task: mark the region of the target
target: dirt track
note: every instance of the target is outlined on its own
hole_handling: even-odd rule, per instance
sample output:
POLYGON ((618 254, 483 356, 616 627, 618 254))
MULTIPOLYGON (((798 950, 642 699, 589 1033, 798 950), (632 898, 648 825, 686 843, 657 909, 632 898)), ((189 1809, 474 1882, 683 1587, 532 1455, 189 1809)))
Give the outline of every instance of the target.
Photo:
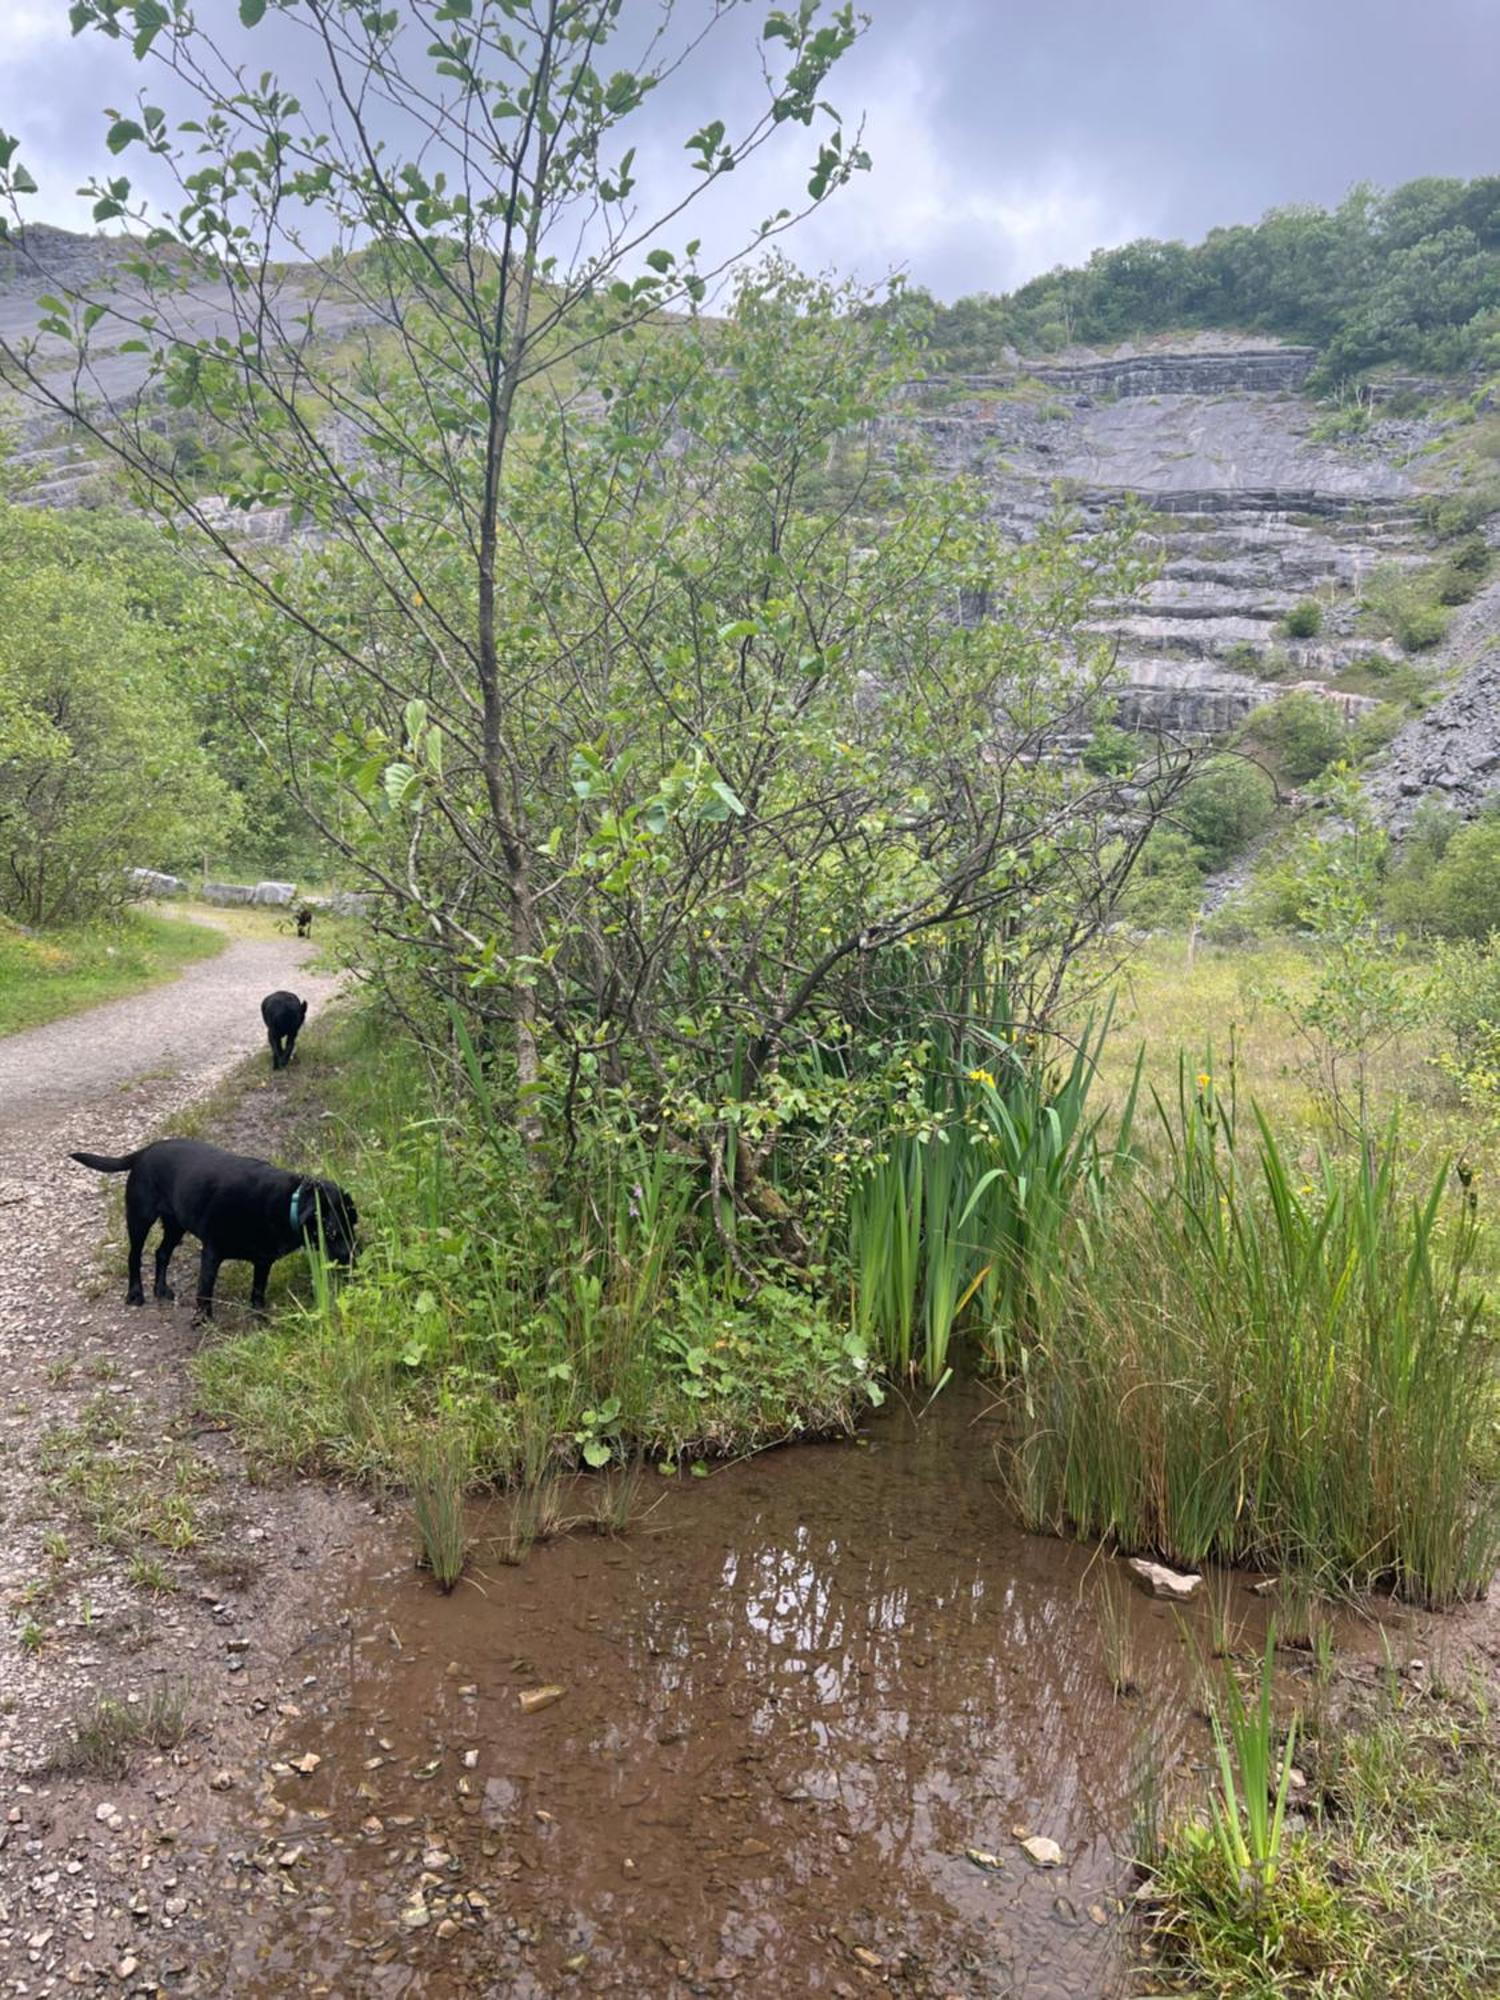
MULTIPOLYGON (((214 1764, 229 1763, 250 1729, 259 1657, 229 1642, 253 1626, 258 1649, 273 1638, 276 1611, 293 1607, 308 1551, 333 1544, 354 1505, 314 1487, 268 1494, 251 1487, 229 1441, 196 1426, 187 1364, 196 1345, 188 1305, 126 1309, 121 1261, 99 1251, 118 1186, 69 1162, 71 1148, 124 1151, 171 1127, 265 1045, 258 1001, 283 985, 310 998, 314 1020, 338 982, 302 969, 313 948, 285 935, 243 936, 172 983, 0 1041, 0 1382, 0 1770, 9 1773, 0 1828, 0 1991, 36 1994, 105 1980, 120 1992, 193 1921, 190 1893, 170 1870, 174 1824, 200 1832, 232 1805, 207 1785, 214 1764), (180 1693, 195 1727, 185 1749, 136 1760, 131 1782, 44 1775, 49 1756, 71 1741, 73 1717, 98 1692, 137 1706, 166 1687, 180 1693)), ((272 1078, 267 1067, 212 1123, 210 1135, 250 1151, 278 1152, 288 1143, 285 1078, 272 1078)), ((230 1266, 224 1323, 233 1326, 246 1274, 230 1266)))

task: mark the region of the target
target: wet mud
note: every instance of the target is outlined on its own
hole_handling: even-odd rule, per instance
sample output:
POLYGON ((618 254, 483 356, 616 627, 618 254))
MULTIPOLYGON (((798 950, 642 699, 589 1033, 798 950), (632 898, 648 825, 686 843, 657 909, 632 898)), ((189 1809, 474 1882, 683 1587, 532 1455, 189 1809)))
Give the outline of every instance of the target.
MULTIPOLYGON (((797 1448, 678 1485, 648 1474, 651 1509, 623 1541, 580 1532, 540 1546, 517 1568, 498 1559, 499 1518, 480 1518, 474 1572, 448 1599, 415 1569, 405 1534, 356 1569, 307 1652, 316 1687, 281 1725, 271 1764, 273 1835, 248 1862, 244 1918, 227 1989, 262 2000, 295 1992, 364 1996, 856 1993, 886 1987, 921 1995, 1087 1996, 1146 1990, 1128 1906, 1135 1813, 1144 1780, 1198 1784, 1208 1733, 1192 1708, 1190 1659, 1174 1609, 1119 1586, 1140 1688, 1123 1700, 1112 1689, 1101 1632, 1102 1560, 1008 1524, 983 1398, 952 1391, 920 1425, 896 1409, 860 1443, 797 1448), (1039 1867, 1020 1843, 1035 1835, 1057 1843, 1061 1864, 1039 1867)), ((1242 1581, 1243 1616, 1258 1625, 1263 1611, 1242 1581)))

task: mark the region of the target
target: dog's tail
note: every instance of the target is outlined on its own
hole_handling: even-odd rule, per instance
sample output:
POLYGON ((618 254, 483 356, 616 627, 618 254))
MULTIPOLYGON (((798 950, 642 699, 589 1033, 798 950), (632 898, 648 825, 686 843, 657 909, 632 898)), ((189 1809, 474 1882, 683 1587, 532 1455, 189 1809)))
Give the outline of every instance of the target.
POLYGON ((111 1157, 80 1151, 72 1153, 70 1157, 79 1164, 104 1173, 115 1173, 129 1170, 141 1156, 140 1150, 124 1156, 111 1157))

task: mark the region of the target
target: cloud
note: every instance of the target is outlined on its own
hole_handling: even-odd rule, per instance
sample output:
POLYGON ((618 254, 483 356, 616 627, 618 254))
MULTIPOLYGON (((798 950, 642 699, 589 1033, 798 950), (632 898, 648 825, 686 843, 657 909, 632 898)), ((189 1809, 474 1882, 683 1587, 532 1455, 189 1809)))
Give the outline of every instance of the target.
MULTIPOLYGON (((873 26, 836 74, 831 94, 849 113, 862 108, 873 167, 796 233, 790 246, 800 261, 877 282, 894 267, 942 295, 1009 288, 1040 271, 1141 234, 1196 237, 1218 223, 1248 220, 1285 201, 1333 202, 1361 178, 1388 185, 1422 173, 1469 175, 1500 170, 1494 106, 1500 99, 1500 41, 1493 0, 1210 0, 1190 9, 1177 0, 1047 0, 863 0, 873 26)), ((88 226, 76 187, 104 164, 101 107, 130 102, 149 77, 122 43, 68 35, 65 0, 0 0, 0 128, 21 133, 24 156, 44 188, 37 213, 70 226, 88 226)), ((684 184, 683 138, 707 117, 744 115, 758 90, 757 3, 730 11, 689 72, 648 101, 635 126, 643 191, 684 184)), ((756 164, 716 191, 709 247, 731 248, 804 187, 813 136, 796 126, 756 164)), ((248 43, 273 66, 295 42, 291 22, 272 16, 248 43)), ((236 35, 233 0, 201 0, 200 15, 236 35)), ((627 0, 627 28, 656 18, 659 0, 627 0)), ((678 0, 683 25, 702 24, 709 0, 678 0)))

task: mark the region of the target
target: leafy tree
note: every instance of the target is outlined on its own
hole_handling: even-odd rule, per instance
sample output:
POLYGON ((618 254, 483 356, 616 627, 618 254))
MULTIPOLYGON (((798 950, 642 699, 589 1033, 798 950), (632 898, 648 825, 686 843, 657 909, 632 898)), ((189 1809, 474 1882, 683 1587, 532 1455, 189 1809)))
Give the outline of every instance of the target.
MULTIPOLYGON (((1108 710, 1115 663, 1084 621, 1145 575, 1128 522, 1081 546, 1064 520, 1023 551, 997 536, 977 495, 887 451, 871 420, 910 361, 899 330, 773 261, 740 283, 720 316, 698 312, 709 282, 682 211, 782 130, 817 129, 807 201, 817 203, 863 162, 824 100, 829 72, 857 32, 849 9, 768 12, 765 113, 737 138, 711 117, 687 138, 699 185, 642 220, 628 120, 686 52, 660 41, 647 65, 606 73, 605 51, 622 33, 618 0, 498 0, 376 16, 353 0, 284 0, 327 90, 315 118, 273 77, 248 86, 194 21, 143 1, 81 0, 74 19, 107 31, 129 24, 139 51, 198 93, 203 115, 177 129, 149 102, 110 127, 116 151, 144 145, 181 179, 183 203, 131 261, 125 291, 59 294, 42 331, 73 346, 79 394, 27 347, 8 356, 31 395, 82 420, 128 469, 138 495, 210 547, 246 607, 237 645, 263 676, 262 736, 329 840, 378 893, 373 968, 433 1047, 452 1046, 451 1007, 495 1113, 562 1159, 588 1120, 649 1130, 703 1163, 720 1217, 749 1218, 795 1248, 785 1149, 833 1154, 892 1038, 923 1046, 936 1016, 1002 981, 1021 1021, 1046 1019, 1071 954, 1109 920, 1141 845, 1180 789, 1188 763, 1151 752, 1129 773, 1081 773, 1056 751, 1108 710), (234 471, 233 504, 285 506, 312 536, 279 549, 238 540, 151 430, 153 398, 186 412, 234 471), (87 399, 95 338, 118 340, 123 319, 149 356, 148 395, 124 413, 87 399), (204 333, 192 301, 217 284, 234 331, 204 333), (321 239, 333 246, 290 274, 279 253, 321 239), (952 614, 982 596, 992 613, 975 626, 952 614)), ((100 219, 142 212, 116 176, 96 188, 100 219)))
MULTIPOLYGON (((479 0, 473 5, 371 11, 361 0, 284 0, 276 18, 306 36, 296 89, 266 71, 255 82, 194 15, 147 0, 79 0, 74 32, 129 33, 136 57, 169 76, 199 114, 176 123, 143 93, 134 115, 109 114, 108 151, 144 150, 181 190, 175 213, 153 215, 122 172, 102 175, 91 187, 96 221, 128 220, 147 234, 120 283, 96 296, 75 288, 51 298, 41 333, 73 347, 75 369, 60 380, 39 342, 2 350, 36 400, 83 423, 133 474, 138 496, 207 540, 230 570, 306 634, 318 666, 367 692, 422 684, 432 718, 476 759, 507 906, 506 958, 531 963, 539 945, 529 810, 515 738, 528 675, 500 625, 501 552, 514 441, 525 391, 706 293, 698 240, 667 242, 702 196, 787 129, 818 128, 806 199, 814 205, 866 162, 823 97, 829 74, 858 33, 852 7, 826 12, 814 1, 764 14, 765 98, 738 135, 712 116, 685 138, 697 182, 643 215, 626 126, 645 99, 700 51, 705 30, 678 31, 667 6, 640 62, 611 71, 605 64, 622 35, 620 0, 479 0), (364 573, 369 611, 384 603, 380 645, 352 644, 339 599, 306 587, 306 572, 267 573, 207 508, 184 471, 158 450, 149 415, 156 400, 197 415, 239 468, 228 494, 233 506, 281 505, 317 527, 364 573), (147 392, 130 412, 111 412, 93 377, 97 350, 124 342, 148 355, 147 392), (192 303, 206 285, 222 300, 229 331, 206 331, 192 303), (332 339, 354 324, 363 350, 354 368, 332 339), (285 260, 315 242, 325 247, 294 275, 285 260)), ((524 1089, 537 1082, 536 1025, 528 980, 513 984, 513 1050, 524 1089)), ((0 197, 21 200, 35 185, 11 138, 0 135, 0 197)), ((240 20, 253 31, 268 12, 263 0, 242 0, 240 20)), ((761 225, 763 241, 791 219, 784 209, 761 225)))
POLYGON ((233 825, 236 800, 212 767, 201 740, 202 684, 191 628, 192 599, 180 566, 162 558, 159 540, 143 523, 53 516, 12 506, 0 508, 0 908, 35 926, 86 917, 127 900, 129 866, 184 866, 233 825))

